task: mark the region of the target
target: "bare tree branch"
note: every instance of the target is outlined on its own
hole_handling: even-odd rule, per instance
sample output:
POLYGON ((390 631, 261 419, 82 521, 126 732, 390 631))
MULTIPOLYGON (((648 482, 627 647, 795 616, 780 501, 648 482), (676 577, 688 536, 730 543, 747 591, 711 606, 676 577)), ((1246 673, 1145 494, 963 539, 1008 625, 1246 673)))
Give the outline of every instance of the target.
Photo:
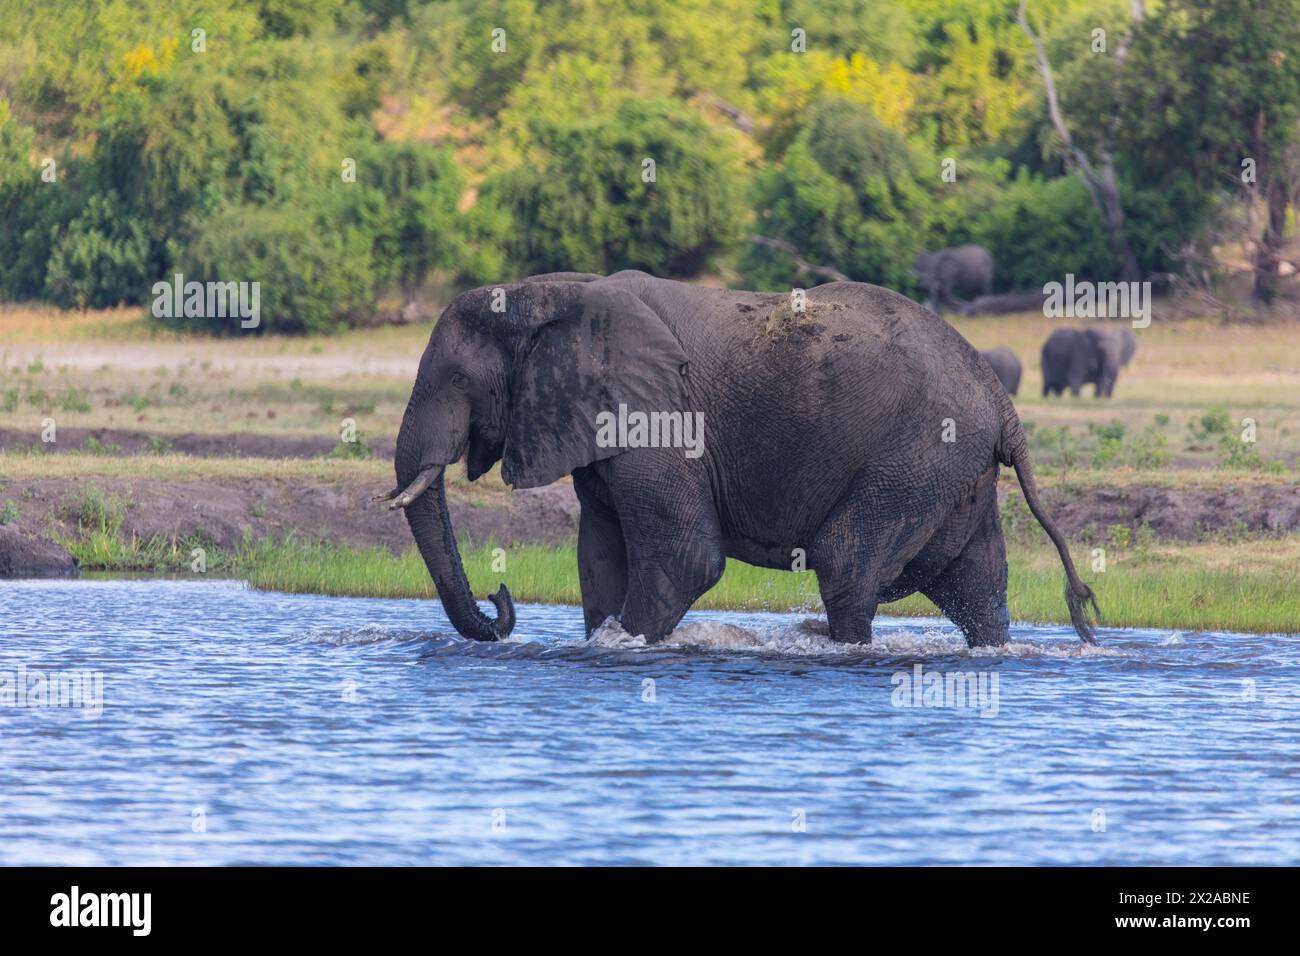
POLYGON ((1043 42, 1030 26, 1026 13, 1026 0, 1021 0, 1018 10, 1017 19, 1020 25, 1035 47, 1038 70, 1045 85, 1049 119, 1069 156, 1082 171, 1090 192, 1095 188, 1096 175, 1086 155, 1075 145, 1060 109, 1058 97, 1051 68, 1043 42))
POLYGON ((738 108, 711 93, 701 92, 700 97, 708 105, 730 118, 735 126, 746 134, 753 134, 755 127, 754 120, 738 108))
POLYGON ((784 252, 793 258, 800 273, 809 274, 834 281, 851 281, 848 276, 832 267, 810 263, 804 259, 797 248, 787 241, 755 234, 749 237, 753 243, 784 252))
MULTIPOLYGON (((1112 150, 1106 144, 1101 150, 1101 172, 1097 171, 1082 148, 1074 142, 1061 110, 1052 71, 1042 39, 1030 26, 1026 10, 1027 0, 1020 0, 1017 13, 1017 21, 1034 46, 1038 69, 1045 86, 1049 119, 1065 149, 1067 162, 1076 168, 1102 221, 1112 252, 1120 262, 1121 279, 1132 281, 1140 278, 1140 271, 1125 229, 1125 217, 1119 195, 1112 150)), ((1130 29, 1122 40, 1116 56, 1117 62, 1123 62, 1132 34, 1130 29)), ((1137 23, 1144 14, 1142 0, 1130 0, 1130 7, 1137 23)), ((1111 139, 1118 130, 1118 112, 1109 125, 1111 139)))

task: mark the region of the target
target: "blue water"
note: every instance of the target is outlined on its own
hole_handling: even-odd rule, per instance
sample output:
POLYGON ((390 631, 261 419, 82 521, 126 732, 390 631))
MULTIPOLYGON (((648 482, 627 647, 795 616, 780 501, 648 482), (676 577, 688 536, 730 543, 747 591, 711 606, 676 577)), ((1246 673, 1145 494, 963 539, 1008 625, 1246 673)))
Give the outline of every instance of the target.
POLYGON ((646 648, 612 629, 584 642, 575 608, 521 605, 513 639, 495 646, 456 639, 435 602, 345 599, 257 592, 234 582, 135 580, 0 584, 0 673, 43 672, 93 671, 102 675, 102 708, 0 705, 0 864, 1295 864, 1300 862, 1300 637, 1157 631, 1103 631, 1101 649, 1084 648, 1062 627, 1015 627, 1009 648, 973 654, 946 623, 879 619, 874 647, 845 650, 824 638, 824 625, 797 614, 692 613, 669 647, 646 648), (974 673, 986 692, 961 706, 901 706, 901 675, 912 677, 920 673, 974 673))

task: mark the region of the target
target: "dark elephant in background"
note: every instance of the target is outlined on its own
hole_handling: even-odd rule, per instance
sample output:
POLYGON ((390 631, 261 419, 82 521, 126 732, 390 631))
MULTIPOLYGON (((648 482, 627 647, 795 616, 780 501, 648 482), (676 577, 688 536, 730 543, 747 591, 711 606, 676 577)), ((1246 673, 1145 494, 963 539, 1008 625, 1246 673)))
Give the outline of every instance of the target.
POLYGON ((996 376, 1008 393, 1013 396, 1017 395, 1023 367, 1013 351, 1005 347, 1000 347, 989 350, 981 350, 981 354, 993 370, 996 376))
POLYGON ((1128 364, 1136 351, 1136 338, 1129 327, 1097 325, 1084 328, 1066 328, 1055 330, 1042 347, 1043 396, 1062 393, 1066 388, 1077 397, 1083 384, 1093 384, 1095 398, 1111 397, 1120 369, 1128 364))
POLYGON ((728 556, 772 570, 806 566, 815 571, 834 641, 870 642, 876 606, 919 591, 931 598, 974 645, 997 645, 1008 640, 1007 565, 996 495, 998 465, 1014 466, 1028 506, 1049 535, 1066 570, 1066 600, 1078 635, 1093 641, 1087 605, 1096 601, 1076 573, 1065 541, 1038 498, 1023 429, 1010 399, 978 352, 942 319, 895 292, 865 284, 836 281, 807 291, 805 308, 793 308, 792 296, 696 287, 628 271, 606 277, 566 274, 462 293, 443 311, 424 352, 395 446, 396 489, 378 498, 403 509, 450 620, 463 637, 494 641, 510 633, 515 610, 505 585, 492 596, 496 620, 479 610, 465 578, 445 499, 444 469, 464 456, 471 481, 501 461, 503 480, 518 489, 541 486, 571 474, 580 505, 578 568, 587 631, 614 616, 627 631, 655 643, 670 633, 693 602, 720 579, 728 556), (698 421, 702 443, 634 441, 631 428, 612 445, 601 421, 616 411, 659 415, 663 423, 698 421))
POLYGON ((921 252, 915 258, 914 269, 928 297, 927 304, 934 308, 958 307, 959 299, 990 295, 992 288, 994 263, 990 250, 978 245, 966 245, 932 252, 921 252))

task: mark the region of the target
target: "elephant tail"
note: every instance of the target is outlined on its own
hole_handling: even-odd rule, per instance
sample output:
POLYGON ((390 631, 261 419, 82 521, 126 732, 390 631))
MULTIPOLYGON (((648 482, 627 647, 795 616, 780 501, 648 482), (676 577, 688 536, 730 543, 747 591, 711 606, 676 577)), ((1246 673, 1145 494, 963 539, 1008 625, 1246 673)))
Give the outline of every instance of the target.
POLYGON ((1089 615, 1089 606, 1093 618, 1100 622, 1101 616, 1093 591, 1078 576, 1065 539, 1039 498, 1029 458, 1026 437, 1013 408, 1008 416, 1004 411, 1003 435, 996 452, 999 462, 1014 468, 1026 503, 1034 517, 1046 532, 1056 548, 1066 572, 1065 596, 1073 627, 1084 642, 1097 645, 1094 624, 1089 615))

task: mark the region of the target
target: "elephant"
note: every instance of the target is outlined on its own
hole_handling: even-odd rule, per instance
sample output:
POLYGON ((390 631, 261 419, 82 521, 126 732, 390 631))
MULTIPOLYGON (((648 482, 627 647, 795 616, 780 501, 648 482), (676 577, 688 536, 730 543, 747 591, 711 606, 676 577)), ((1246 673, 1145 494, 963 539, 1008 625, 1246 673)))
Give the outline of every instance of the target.
POLYGON ((1000 347, 989 350, 981 350, 980 353, 992 368, 997 378, 1008 393, 1013 396, 1017 394, 1023 367, 1013 351, 1005 347, 1000 347))
POLYGON ((994 264, 992 254, 984 247, 977 245, 964 245, 932 252, 919 252, 914 261, 914 270, 927 294, 928 304, 935 308, 959 306, 958 296, 968 297, 985 296, 991 294, 994 264))
POLYGON ((1078 636, 1093 643, 1096 599, 1076 573, 1066 543, 1038 497, 1023 430, 1010 398, 975 349, 942 319, 898 293, 864 283, 836 282, 788 295, 698 287, 627 270, 605 277, 566 273, 464 292, 451 302, 432 329, 399 430, 394 458, 396 488, 375 498, 403 511, 451 624, 463 637, 492 642, 510 634, 516 611, 505 584, 492 596, 496 619, 479 608, 466 580, 447 506, 444 469, 463 458, 471 482, 500 462, 502 480, 516 489, 538 487, 570 475, 580 506, 576 559, 587 634, 611 618, 652 644, 669 635, 692 604, 721 578, 728 557, 769 569, 814 570, 834 641, 869 644, 876 607, 918 591, 930 597, 974 646, 1006 643, 1009 633, 1006 554, 996 495, 999 464, 1014 467, 1026 502, 1054 544, 1065 569, 1067 606, 1078 636))
POLYGON ((1131 329, 1124 327, 1094 326, 1086 328, 1064 328, 1054 331, 1043 345, 1041 356, 1043 378, 1042 395, 1061 394, 1067 388, 1077 397, 1083 384, 1094 384, 1094 397, 1111 398, 1121 367, 1126 366, 1136 352, 1136 339, 1131 329))

